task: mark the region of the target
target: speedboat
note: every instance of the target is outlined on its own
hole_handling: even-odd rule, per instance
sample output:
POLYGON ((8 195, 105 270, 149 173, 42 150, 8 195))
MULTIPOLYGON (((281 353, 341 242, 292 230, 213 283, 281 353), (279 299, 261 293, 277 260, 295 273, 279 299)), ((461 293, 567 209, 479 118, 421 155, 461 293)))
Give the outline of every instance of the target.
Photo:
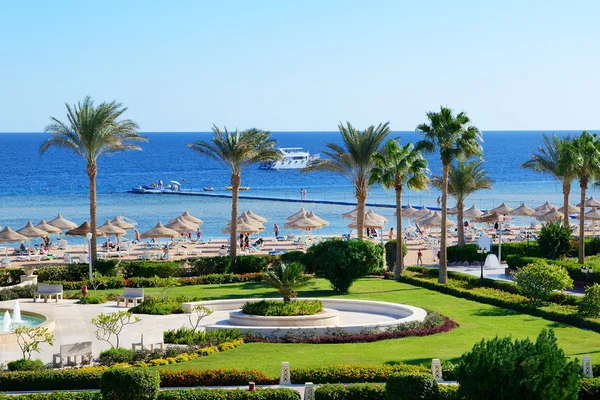
POLYGON ((203 190, 204 191, 212 192, 214 190, 212 186, 208 186, 210 187, 204 187, 203 190))
POLYGON ((316 161, 320 158, 319 154, 310 155, 309 151, 303 151, 303 149, 298 147, 292 147, 288 148, 279 148, 278 150, 281 154, 282 160, 275 161, 261 162, 258 169, 269 170, 301 169, 308 166, 310 162, 316 161))

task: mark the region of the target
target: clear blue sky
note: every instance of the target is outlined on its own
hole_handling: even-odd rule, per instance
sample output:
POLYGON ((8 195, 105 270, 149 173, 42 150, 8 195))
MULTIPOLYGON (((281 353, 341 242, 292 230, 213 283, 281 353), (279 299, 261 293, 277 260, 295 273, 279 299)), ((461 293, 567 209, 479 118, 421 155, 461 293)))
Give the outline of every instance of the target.
POLYGON ((0 132, 41 132, 51 115, 64 118, 64 102, 75 103, 88 94, 97 101, 118 100, 130 108, 126 115, 139 123, 143 131, 208 131, 213 123, 234 128, 257 127, 272 130, 336 130, 337 122, 349 120, 360 128, 389 119, 394 130, 411 130, 424 119, 424 112, 445 105, 467 112, 480 129, 514 130, 589 129, 600 128, 600 1, 394 1, 308 0, 236 1, 70 0, 0 1, 0 132))

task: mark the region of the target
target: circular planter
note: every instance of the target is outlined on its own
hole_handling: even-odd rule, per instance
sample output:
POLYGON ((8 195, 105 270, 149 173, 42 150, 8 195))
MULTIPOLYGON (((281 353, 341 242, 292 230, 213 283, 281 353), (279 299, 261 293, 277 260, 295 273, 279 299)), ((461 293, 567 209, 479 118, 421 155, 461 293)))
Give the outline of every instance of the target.
POLYGON ((244 326, 258 326, 281 327, 309 327, 334 326, 339 323, 339 311, 331 309, 326 309, 314 315, 288 316, 266 316, 246 314, 240 311, 233 311, 229 313, 229 322, 231 325, 244 326))

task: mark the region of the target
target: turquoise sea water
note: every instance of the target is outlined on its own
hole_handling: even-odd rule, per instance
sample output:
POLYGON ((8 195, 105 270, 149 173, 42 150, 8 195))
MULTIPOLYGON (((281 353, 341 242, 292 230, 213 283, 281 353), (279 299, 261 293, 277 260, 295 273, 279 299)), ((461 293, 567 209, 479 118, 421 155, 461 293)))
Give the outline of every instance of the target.
MULTIPOLYGON (((189 150, 185 144, 198 140, 210 140, 211 133, 146 133, 150 141, 142 145, 143 151, 113 155, 102 158, 99 163, 98 186, 98 223, 118 215, 124 215, 137 221, 140 231, 150 228, 158 221, 165 222, 186 210, 204 220, 203 232, 206 238, 224 237, 220 232, 230 218, 230 200, 221 198, 131 194, 126 191, 133 186, 159 181, 183 180, 186 188, 200 190, 208 185, 222 191, 229 182, 229 174, 224 167, 189 150)), ((49 136, 45 134, 0 134, 0 177, 0 226, 9 225, 14 229, 21 228, 29 219, 36 223, 42 218, 51 219, 60 212, 67 218, 79 223, 89 219, 88 182, 83 160, 64 150, 52 149, 43 157, 38 154, 39 145, 49 136)), ((560 184, 548 176, 521 169, 520 165, 540 145, 542 132, 484 132, 485 167, 495 181, 493 190, 478 192, 468 203, 484 209, 494 207, 505 201, 514 208, 524 201, 530 206, 536 206, 547 200, 558 205, 563 204, 560 184)), ((306 189, 308 199, 353 201, 351 184, 339 175, 317 172, 304 175, 298 171, 262 171, 252 166, 244 171, 242 184, 250 186, 251 190, 243 194, 298 198, 301 189, 306 189)), ((302 147, 314 154, 325 148, 326 142, 339 142, 339 132, 273 132, 281 147, 302 147)), ((287 216, 297 211, 302 204, 253 200, 240 200, 240 210, 251 209, 269 220, 268 228, 275 222, 282 226, 287 216)), ((347 232, 349 221, 340 219, 340 215, 353 207, 321 204, 308 204, 304 206, 332 223, 321 230, 322 234, 347 232)), ((434 189, 424 193, 405 192, 404 204, 435 206, 439 193, 434 189)), ((395 193, 374 187, 369 196, 369 202, 393 204, 395 193)), ((394 132, 393 136, 400 136, 403 141, 415 141, 421 138, 416 132, 394 132)), ((429 155, 430 167, 433 174, 440 174, 440 164, 435 155, 429 155)), ((377 207, 376 212, 392 219, 394 209, 377 207)), ((579 196, 578 187, 574 184, 571 202, 577 204, 579 196)), ((564 136, 570 132, 556 132, 564 136)))

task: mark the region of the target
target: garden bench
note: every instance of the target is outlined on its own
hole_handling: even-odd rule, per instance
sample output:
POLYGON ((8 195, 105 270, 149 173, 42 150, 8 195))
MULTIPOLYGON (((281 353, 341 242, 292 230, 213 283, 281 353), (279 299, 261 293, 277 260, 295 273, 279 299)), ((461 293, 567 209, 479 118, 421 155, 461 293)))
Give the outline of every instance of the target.
POLYGON ((46 284, 40 283, 38 285, 36 293, 34 297, 34 303, 38 299, 44 298, 44 302, 47 302, 48 298, 52 298, 54 295, 57 303, 58 300, 63 298, 63 284, 46 284))
POLYGON ((131 303, 135 306, 140 303, 144 300, 144 289, 140 288, 125 288, 123 295, 117 297, 117 306, 119 306, 122 300, 124 302, 126 307, 131 303))
POLYGON ((60 352, 53 355, 53 362, 54 366, 62 368, 64 366, 63 361, 64 358, 67 358, 67 365, 74 365, 77 361, 77 357, 81 357, 81 364, 91 364, 92 356, 92 342, 90 341, 76 343, 60 345, 60 352))
POLYGON ((132 343, 132 349, 136 351, 136 347, 140 347, 141 351, 147 348, 151 351, 153 351, 157 348, 163 351, 164 347, 164 339, 163 332, 149 332, 141 334, 141 338, 140 342, 136 343, 132 343))

